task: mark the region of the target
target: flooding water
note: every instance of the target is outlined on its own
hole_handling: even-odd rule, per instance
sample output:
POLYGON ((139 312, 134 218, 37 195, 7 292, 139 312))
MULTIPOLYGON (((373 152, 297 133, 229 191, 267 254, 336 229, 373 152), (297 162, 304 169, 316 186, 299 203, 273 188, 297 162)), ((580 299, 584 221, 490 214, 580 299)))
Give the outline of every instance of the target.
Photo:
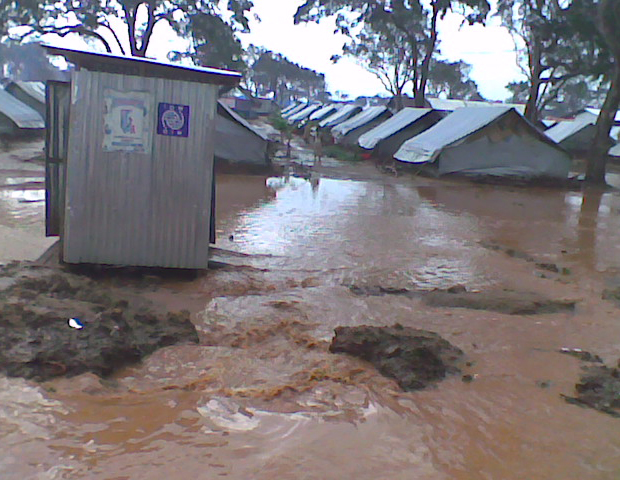
POLYGON ((167 479, 171 478, 292 479, 620 479, 620 420, 568 404, 559 395, 572 393, 581 367, 576 359, 556 352, 560 347, 578 347, 600 354, 611 365, 620 357, 619 309, 601 298, 601 292, 620 270, 620 194, 471 185, 467 183, 381 176, 362 163, 354 176, 327 164, 321 174, 310 170, 302 177, 222 176, 218 188, 218 258, 238 267, 212 271, 195 281, 169 281, 151 296, 173 308, 189 308, 202 337, 200 345, 168 347, 104 382, 89 374, 38 385, 21 380, 0 378, 0 479, 167 479), (396 323, 435 331, 466 352, 475 381, 466 384, 455 376, 428 390, 405 394, 366 363, 326 351, 334 328, 340 325, 389 325, 396 323), (551 297, 580 300, 575 314, 512 316, 492 312, 428 307, 416 299, 396 296, 368 297, 351 294, 350 285, 380 285, 425 290, 462 284, 471 290, 500 287, 538 292, 551 297), (520 255, 506 255, 507 248, 527 254, 539 262, 556 263, 564 273, 545 272, 520 255))

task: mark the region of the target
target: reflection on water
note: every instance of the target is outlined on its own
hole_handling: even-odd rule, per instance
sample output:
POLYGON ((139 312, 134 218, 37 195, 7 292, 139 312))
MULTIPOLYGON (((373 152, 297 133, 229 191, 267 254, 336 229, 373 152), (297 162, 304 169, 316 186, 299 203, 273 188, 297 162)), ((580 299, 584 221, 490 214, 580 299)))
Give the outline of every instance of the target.
POLYGON ((616 307, 600 299, 605 277, 620 270, 620 195, 611 192, 511 188, 424 179, 375 177, 366 181, 341 180, 308 174, 307 178, 218 175, 217 198, 217 246, 247 254, 241 261, 256 268, 217 270, 190 284, 167 286, 157 293, 175 305, 190 306, 202 339, 199 345, 173 346, 157 351, 142 364, 125 370, 104 385, 90 375, 49 383, 50 392, 21 381, 8 380, 13 401, 0 410, 0 440, 9 455, 0 460, 0 478, 150 478, 251 478, 479 480, 565 479, 620 479, 620 429, 617 420, 563 402, 560 394, 571 394, 581 368, 577 359, 556 353, 563 346, 583 348, 602 355, 610 365, 620 356, 616 339, 620 336, 616 307), (453 376, 433 389, 406 394, 364 362, 327 352, 328 344, 335 326, 369 324, 396 324, 433 330, 466 352, 475 380, 468 384, 453 376), (574 314, 509 316, 493 312, 428 307, 415 297, 354 295, 347 287, 352 284, 428 290, 462 284, 471 290, 493 287, 534 291, 553 298, 573 298, 581 300, 574 314), (555 273, 536 268, 536 262, 555 263, 567 271, 555 273))

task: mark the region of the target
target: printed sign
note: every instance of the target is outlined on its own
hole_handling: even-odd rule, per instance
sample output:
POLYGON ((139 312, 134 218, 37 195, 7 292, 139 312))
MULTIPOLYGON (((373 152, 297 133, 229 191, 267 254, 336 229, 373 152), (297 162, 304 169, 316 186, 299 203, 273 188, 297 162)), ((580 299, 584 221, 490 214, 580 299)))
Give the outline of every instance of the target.
POLYGON ((136 91, 123 92, 110 89, 104 89, 104 128, 103 151, 125 151, 139 153, 149 152, 151 148, 152 128, 149 121, 151 108, 151 98, 149 93, 136 91))
POLYGON ((190 108, 188 105, 182 105, 167 103, 159 103, 158 108, 158 114, 157 133, 161 135, 183 137, 189 137, 189 132, 190 108))

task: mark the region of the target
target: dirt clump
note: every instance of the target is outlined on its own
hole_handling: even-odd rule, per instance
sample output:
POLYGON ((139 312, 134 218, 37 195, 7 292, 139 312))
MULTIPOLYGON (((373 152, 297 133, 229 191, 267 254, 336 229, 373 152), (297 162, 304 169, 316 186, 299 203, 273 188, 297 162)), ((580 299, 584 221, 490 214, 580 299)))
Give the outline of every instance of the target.
POLYGON ((158 348, 181 342, 198 342, 198 335, 186 311, 174 313, 160 312, 149 302, 118 288, 106 288, 84 276, 69 273, 59 268, 12 265, 0 270, 0 284, 4 287, 0 292, 0 372, 10 376, 17 376, 42 381, 59 376, 72 376, 87 372, 105 376, 126 365, 137 362, 158 348))
POLYGON ((584 407, 589 407, 612 416, 620 418, 620 369, 608 367, 609 366, 590 366, 584 367, 582 375, 579 382, 575 386, 576 396, 572 397, 563 395, 561 396, 569 403, 584 407))
POLYGON ((337 327, 329 351, 333 353, 343 353, 360 358, 373 364, 382 375, 395 379, 401 388, 406 391, 423 389, 440 381, 450 374, 460 373, 459 367, 463 359, 463 352, 435 333, 430 331, 404 327, 397 324, 390 327, 367 326, 337 327))

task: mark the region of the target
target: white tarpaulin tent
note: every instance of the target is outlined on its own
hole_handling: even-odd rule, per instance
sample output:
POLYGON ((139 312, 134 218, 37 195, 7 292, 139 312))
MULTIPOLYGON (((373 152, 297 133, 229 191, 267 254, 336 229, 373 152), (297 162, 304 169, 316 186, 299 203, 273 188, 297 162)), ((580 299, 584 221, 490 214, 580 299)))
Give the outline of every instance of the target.
POLYGON ((347 104, 340 109, 336 112, 319 122, 319 127, 324 128, 330 128, 346 120, 360 111, 361 111, 362 107, 355 105, 347 104))
POLYGON ((306 119, 315 111, 321 107, 321 104, 317 103, 316 104, 312 104, 288 117, 288 123, 295 123, 300 122, 306 119))
POLYGON ((402 162, 418 164, 433 163, 438 175, 455 173, 469 175, 482 175, 567 178, 571 163, 571 159, 567 152, 540 131, 512 108, 504 107, 478 107, 458 109, 426 131, 402 144, 399 150, 395 153, 394 158, 402 162))
POLYGON ((403 109, 387 120, 359 137, 358 144, 361 148, 371 150, 375 148, 379 142, 387 138, 404 129, 432 111, 431 109, 423 108, 417 108, 409 107, 403 109))
POLYGON ((299 112, 308 106, 308 104, 306 103, 299 103, 298 105, 287 111, 282 113, 282 117, 286 118, 290 118, 290 116, 294 115, 294 114, 299 112))
POLYGON ((371 129, 382 121, 391 117, 391 112, 384 106, 372 106, 364 109, 356 115, 341 123, 332 128, 331 132, 337 142, 345 144, 356 144, 359 136, 371 129))
POLYGON ((317 110, 312 113, 309 118, 310 121, 321 121, 328 116, 333 114, 339 110, 343 105, 337 104, 332 103, 324 106, 317 110))

